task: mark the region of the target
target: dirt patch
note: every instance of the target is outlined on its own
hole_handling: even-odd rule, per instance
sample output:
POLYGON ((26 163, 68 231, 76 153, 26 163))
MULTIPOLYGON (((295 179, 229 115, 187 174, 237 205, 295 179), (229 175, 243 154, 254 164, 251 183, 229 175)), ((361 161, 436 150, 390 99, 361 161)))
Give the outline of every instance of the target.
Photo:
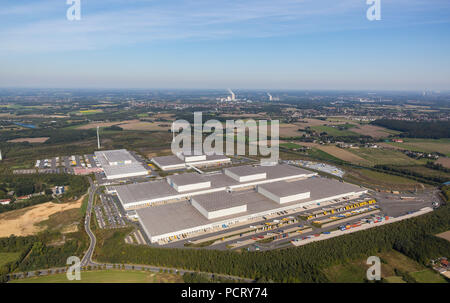
POLYGON ((119 125, 122 129, 127 130, 150 131, 167 131, 171 129, 171 122, 152 122, 136 121, 135 121, 119 125))
POLYGON ((348 162, 356 164, 371 164, 366 160, 351 152, 333 145, 318 145, 317 148, 335 157, 348 162))
POLYGON ((118 122, 92 122, 88 124, 80 126, 76 129, 90 129, 98 127, 96 126, 103 127, 109 127, 115 125, 120 127, 125 130, 158 131, 166 131, 170 130, 171 126, 171 122, 150 122, 142 121, 135 119, 137 120, 129 120, 118 122))
POLYGON ((17 236, 25 236, 34 234, 42 230, 44 227, 37 226, 37 224, 43 221, 48 220, 50 216, 59 212, 81 207, 81 203, 82 199, 78 200, 79 201, 68 203, 62 203, 60 204, 49 202, 29 207, 0 214, 0 237, 8 237, 13 234, 17 236))
POLYGON ((450 241, 450 231, 448 231, 441 233, 436 235, 436 236, 444 239, 448 241, 450 241))
POLYGON ((32 143, 42 143, 46 142, 49 138, 50 137, 39 137, 35 138, 19 138, 11 140, 9 140, 6 142, 17 143, 25 142, 32 143))
POLYGON ((443 166, 447 168, 450 168, 450 158, 441 157, 434 163, 441 164, 443 166))

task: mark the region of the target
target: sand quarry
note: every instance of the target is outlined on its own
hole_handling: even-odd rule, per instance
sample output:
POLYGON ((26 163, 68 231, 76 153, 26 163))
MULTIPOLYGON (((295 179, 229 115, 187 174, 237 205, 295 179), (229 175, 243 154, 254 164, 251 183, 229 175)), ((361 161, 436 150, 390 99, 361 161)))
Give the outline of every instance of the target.
POLYGON ((13 234, 17 236, 26 236, 34 234, 42 230, 43 228, 35 224, 47 220, 52 215, 59 212, 81 207, 82 198, 77 201, 69 203, 62 203, 60 204, 49 202, 17 210, 7 212, 0 214, 0 237, 8 237, 13 234))

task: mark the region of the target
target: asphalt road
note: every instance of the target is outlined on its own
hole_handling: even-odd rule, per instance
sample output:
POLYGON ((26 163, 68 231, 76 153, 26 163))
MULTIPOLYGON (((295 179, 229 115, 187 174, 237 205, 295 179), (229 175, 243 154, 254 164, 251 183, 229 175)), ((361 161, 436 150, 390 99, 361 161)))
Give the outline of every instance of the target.
POLYGON ((90 177, 88 177, 89 183, 90 181, 89 196, 88 205, 87 205, 85 221, 85 230, 88 235, 90 239, 90 244, 88 249, 81 261, 81 266, 96 265, 98 264, 92 261, 92 256, 95 248, 96 242, 96 238, 94 234, 91 230, 90 227, 91 217, 94 199, 95 194, 97 190, 96 186, 90 177))

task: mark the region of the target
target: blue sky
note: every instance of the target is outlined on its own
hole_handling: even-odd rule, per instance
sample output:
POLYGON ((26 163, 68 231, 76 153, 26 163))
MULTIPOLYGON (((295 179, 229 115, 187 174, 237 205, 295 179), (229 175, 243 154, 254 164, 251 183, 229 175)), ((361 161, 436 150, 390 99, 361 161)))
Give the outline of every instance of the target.
POLYGON ((0 5, 0 87, 109 88, 224 88, 309 89, 450 90, 450 0, 381 0, 381 21, 368 21, 366 17, 366 0, 121 0, 81 0, 81 21, 66 20, 67 0, 1 0, 0 5))

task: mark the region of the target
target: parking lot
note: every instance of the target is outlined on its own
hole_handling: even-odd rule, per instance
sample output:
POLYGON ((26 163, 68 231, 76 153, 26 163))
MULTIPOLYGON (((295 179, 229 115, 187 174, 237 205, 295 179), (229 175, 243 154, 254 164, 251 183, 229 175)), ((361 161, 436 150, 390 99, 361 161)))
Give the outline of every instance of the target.
POLYGON ((99 227, 102 228, 121 228, 127 226, 128 224, 116 203, 114 203, 110 196, 101 194, 97 204, 94 207, 95 216, 99 227))

